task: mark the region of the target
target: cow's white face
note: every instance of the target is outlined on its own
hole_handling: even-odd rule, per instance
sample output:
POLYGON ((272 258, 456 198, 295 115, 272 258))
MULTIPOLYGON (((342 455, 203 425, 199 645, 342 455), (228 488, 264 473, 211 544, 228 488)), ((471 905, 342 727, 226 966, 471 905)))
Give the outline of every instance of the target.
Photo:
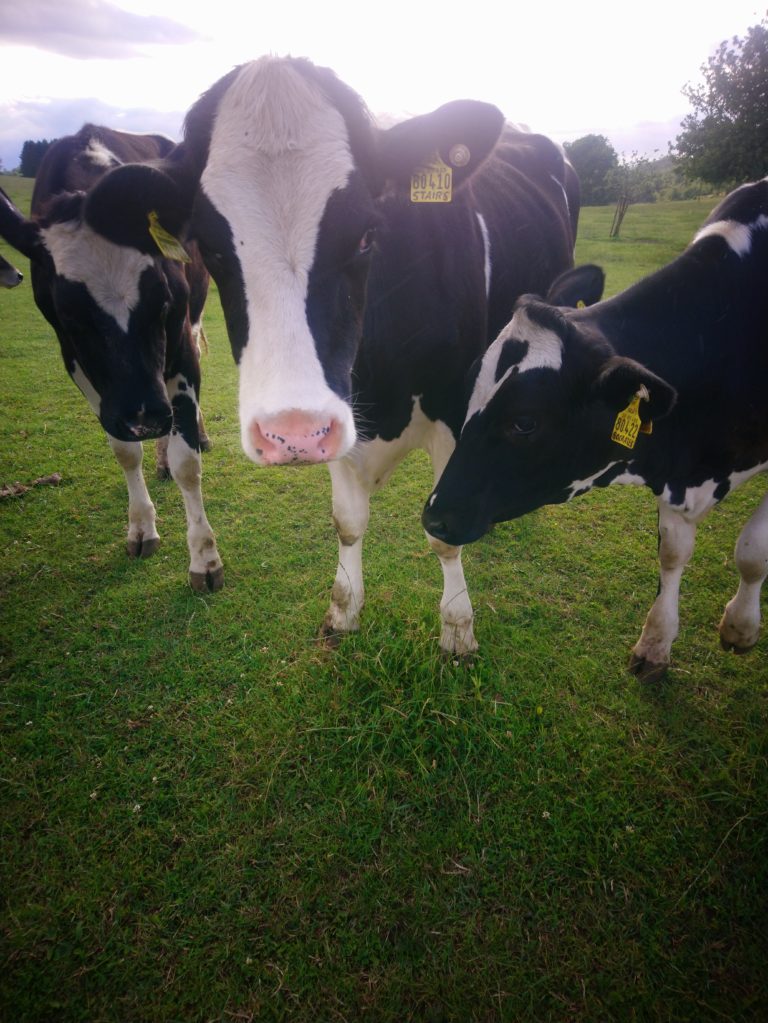
MULTIPOLYGON (((242 314, 236 323, 228 309, 230 336, 240 372, 240 413, 242 446, 252 460, 264 464, 292 461, 323 461, 344 455, 355 441, 354 421, 343 385, 335 389, 329 383, 328 352, 318 353, 318 329, 312 330, 312 276, 324 254, 318 252, 318 236, 332 195, 347 188, 354 170, 345 123, 340 113, 296 71, 261 60, 245 68, 224 95, 213 126, 208 163, 200 181, 204 200, 198 204, 195 230, 208 265, 227 299, 239 306, 242 314), (233 272, 241 295, 231 294, 233 272)), ((350 302, 351 290, 339 265, 354 257, 367 223, 352 224, 353 253, 325 253, 333 306, 350 302)))

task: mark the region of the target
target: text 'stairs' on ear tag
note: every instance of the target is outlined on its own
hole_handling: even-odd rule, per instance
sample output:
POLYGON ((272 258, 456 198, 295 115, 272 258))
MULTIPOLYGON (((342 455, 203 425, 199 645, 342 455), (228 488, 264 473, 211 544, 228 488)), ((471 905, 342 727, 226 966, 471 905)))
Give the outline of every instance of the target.
POLYGON ((160 252, 164 257, 184 263, 191 263, 191 258, 184 248, 180 241, 163 228, 159 221, 157 211, 151 211, 148 216, 149 226, 149 232, 160 252))
POLYGON ((437 153, 429 163, 417 169, 411 176, 411 184, 410 197, 412 203, 450 203, 452 199, 453 172, 451 167, 444 163, 437 153))

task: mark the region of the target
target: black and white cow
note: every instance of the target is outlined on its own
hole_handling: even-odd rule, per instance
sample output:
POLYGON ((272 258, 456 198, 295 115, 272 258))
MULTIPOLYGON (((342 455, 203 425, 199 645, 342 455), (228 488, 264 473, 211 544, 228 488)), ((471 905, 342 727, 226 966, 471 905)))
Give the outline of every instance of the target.
MULTIPOLYGON (((646 484, 658 500, 660 547, 660 588, 630 662, 630 670, 644 680, 656 680, 666 671, 677 630, 680 577, 693 551, 696 527, 708 511, 740 484, 768 466, 768 185, 768 179, 736 189, 717 206, 684 253, 667 266, 618 295, 587 309, 558 310, 531 297, 522 297, 511 320, 485 354, 478 371, 460 441, 424 511, 423 526, 446 543, 467 543, 481 537, 492 523, 517 517, 543 505, 567 501, 593 488, 615 483, 646 484)), ((768 497, 764 498, 737 541, 735 556, 741 579, 737 594, 727 605, 719 627, 723 646, 742 652, 757 643, 760 621, 760 589, 768 569, 768 497)))
MULTIPOLYGON (((333 489, 333 516, 339 539, 339 565, 324 628, 327 635, 357 630, 363 601, 362 542, 369 518, 369 499, 411 449, 426 448, 438 478, 463 420, 465 371, 510 315, 513 299, 522 292, 543 289, 571 263, 578 208, 578 181, 557 147, 546 138, 505 127, 502 113, 488 104, 462 100, 380 131, 358 96, 330 71, 302 59, 266 57, 235 69, 201 97, 186 117, 183 170, 199 183, 190 230, 219 289, 239 378, 241 438, 245 452, 255 463, 329 462, 333 489)), ((459 549, 430 537, 444 571, 442 647, 462 654, 476 647, 459 549)))
POLYGON ((142 440, 169 436, 166 453, 169 469, 183 496, 188 523, 189 577, 193 589, 220 589, 224 571, 202 502, 199 415, 200 374, 195 330, 189 312, 200 320, 209 278, 196 249, 189 257, 176 242, 187 218, 176 187, 158 166, 174 145, 162 136, 129 134, 87 124, 76 134, 59 140, 48 149, 36 178, 29 219, 8 202, 0 203, 0 235, 31 260, 31 277, 36 304, 57 334, 65 367, 92 407, 124 472, 129 492, 128 553, 134 557, 151 555, 158 547, 155 510, 142 475, 142 440))
MULTIPOLYGON (((19 285, 23 279, 23 274, 14 266, 0 255, 0 287, 10 289, 19 285)), ((2 188, 0 188, 0 205, 11 204, 11 200, 2 188)))

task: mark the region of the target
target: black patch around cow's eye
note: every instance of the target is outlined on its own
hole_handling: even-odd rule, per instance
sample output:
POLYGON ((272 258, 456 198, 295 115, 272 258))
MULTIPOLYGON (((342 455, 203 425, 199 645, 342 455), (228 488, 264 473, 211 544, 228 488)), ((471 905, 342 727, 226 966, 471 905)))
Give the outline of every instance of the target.
POLYGON ((515 339, 509 339, 504 342, 497 365, 495 375, 495 381, 498 382, 504 375, 510 367, 519 364, 527 353, 529 346, 528 342, 515 339))
POLYGON ((508 437, 516 437, 529 436, 535 432, 538 427, 538 421, 532 416, 520 415, 507 425, 505 431, 508 437))

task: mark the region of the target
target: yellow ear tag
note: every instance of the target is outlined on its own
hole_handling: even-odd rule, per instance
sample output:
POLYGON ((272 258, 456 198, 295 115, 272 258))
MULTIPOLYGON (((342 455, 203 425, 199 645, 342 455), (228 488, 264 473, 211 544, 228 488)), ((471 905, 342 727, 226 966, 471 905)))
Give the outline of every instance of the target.
POLYGON ((429 163, 419 168, 412 174, 410 198, 412 203, 450 203, 452 199, 452 168, 443 162, 439 155, 435 154, 429 163))
POLYGON ((161 253, 164 257, 185 263, 191 263, 191 258, 178 240, 160 225, 157 211, 151 211, 148 216, 149 226, 149 232, 161 253))
POLYGON ((579 299, 576 304, 576 308, 586 308, 586 304, 584 300, 580 299, 579 299))
POLYGON ((645 385, 641 387, 626 408, 617 415, 611 436, 613 441, 629 449, 633 449, 640 431, 649 435, 652 431, 652 423, 642 424, 639 413, 639 406, 640 400, 648 400, 649 396, 645 385))

